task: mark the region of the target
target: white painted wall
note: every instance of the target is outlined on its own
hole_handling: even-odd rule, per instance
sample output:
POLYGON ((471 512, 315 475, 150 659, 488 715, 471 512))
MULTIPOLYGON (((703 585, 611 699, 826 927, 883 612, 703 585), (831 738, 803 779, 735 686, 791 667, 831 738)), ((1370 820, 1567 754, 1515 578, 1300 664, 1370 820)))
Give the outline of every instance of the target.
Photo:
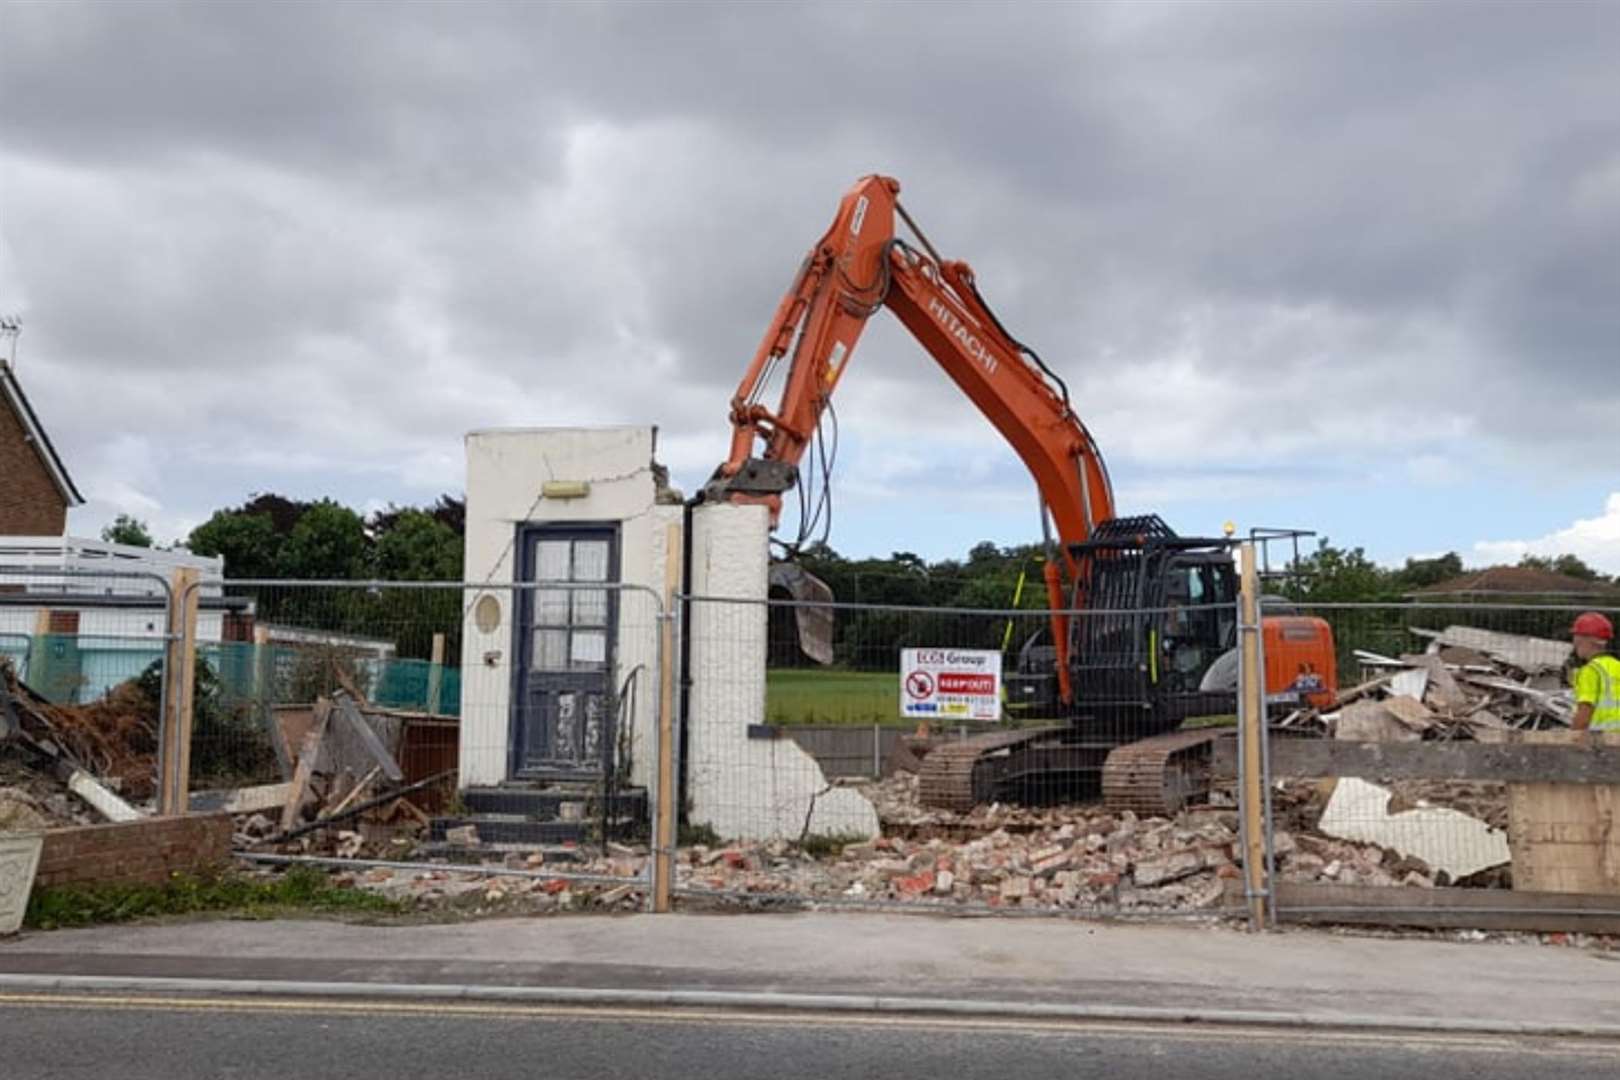
MULTIPOLYGON (((467 435, 467 581, 495 583, 483 592, 499 601, 501 617, 493 631, 480 631, 476 621, 477 590, 469 592, 463 639, 460 786, 493 785, 506 779, 512 670, 514 593, 502 587, 516 575, 516 530, 522 523, 618 523, 620 527, 620 578, 665 596, 668 529, 682 521, 681 505, 660 503, 653 468, 656 430, 650 427, 478 431, 467 435), (584 481, 591 486, 585 498, 551 500, 540 497, 546 481, 584 481)), ((788 739, 748 739, 748 727, 764 721, 767 613, 762 604, 696 603, 691 616, 691 687, 687 718, 688 787, 694 820, 730 838, 798 837, 811 810, 810 832, 877 835, 878 819, 870 802, 851 788, 830 789, 817 762, 788 739)), ((693 515, 693 590, 697 595, 763 600, 767 594, 768 516, 763 506, 700 506, 693 515)), ((658 636, 657 607, 649 595, 626 592, 621 605, 615 686, 639 665, 631 743, 633 783, 653 788, 658 636)))
MULTIPOLYGON (((665 592, 667 526, 681 521, 681 506, 659 504, 653 468, 656 430, 649 426, 603 428, 562 428, 476 431, 466 437, 467 474, 466 575, 468 582, 511 583, 517 570, 516 529, 522 523, 577 522, 620 524, 620 580, 652 588, 661 599, 665 592), (590 494, 578 499, 543 499, 541 486, 548 481, 586 481, 590 494)), ((511 589, 490 589, 502 611, 498 626, 490 634, 479 631, 474 615, 477 592, 467 596, 462 658, 460 786, 496 784, 506 779, 515 597, 511 589)), ((651 595, 626 590, 621 597, 615 688, 638 666, 630 743, 632 783, 650 786, 657 689, 658 606, 651 595)))
MULTIPOLYGON (((693 602, 690 621, 692 682, 687 715, 688 788, 693 822, 710 826, 723 837, 745 839, 798 838, 810 813, 810 833, 854 833, 869 837, 877 835, 879 826, 874 805, 857 791, 847 788, 830 789, 818 763, 789 739, 748 739, 748 725, 763 723, 765 712, 768 610, 762 603, 693 602)), ((719 504, 698 507, 693 513, 692 595, 762 601, 768 596, 768 511, 762 506, 719 504)))

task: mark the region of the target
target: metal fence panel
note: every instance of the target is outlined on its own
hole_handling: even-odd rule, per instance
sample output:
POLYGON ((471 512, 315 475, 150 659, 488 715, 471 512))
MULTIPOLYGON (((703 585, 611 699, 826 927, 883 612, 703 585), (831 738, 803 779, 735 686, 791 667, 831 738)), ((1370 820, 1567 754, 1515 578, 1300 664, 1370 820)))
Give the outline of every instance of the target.
POLYGON ((1611 834, 1620 782, 1620 746, 1605 752, 1602 739, 1571 734, 1572 674, 1582 663, 1572 650, 1569 628, 1580 608, 1564 604, 1288 604, 1271 600, 1266 615, 1320 619, 1333 630, 1340 688, 1335 705, 1318 709, 1273 702, 1268 747, 1277 908, 1280 918, 1558 929, 1572 925, 1566 911, 1580 910, 1579 924, 1620 929, 1620 856, 1611 834))
POLYGON ((1231 783, 1216 781, 1209 800, 1171 813, 1110 809, 1104 802, 1100 774, 1109 751, 1136 735, 1204 731, 1215 741, 1234 724, 1235 690, 1200 697, 1203 670, 1235 641, 1236 613, 1229 604, 1070 615, 1096 621, 1081 638, 1115 644, 1078 662, 1079 709, 1028 706, 1019 694, 1037 681, 1027 669, 1051 655, 1046 611, 834 604, 834 664, 818 666, 799 649, 796 623, 804 603, 687 597, 682 602, 689 680, 680 726, 686 771, 678 879, 683 900, 1040 914, 1207 917, 1226 908, 1228 883, 1236 877, 1237 815, 1231 783), (1039 740, 995 757, 1012 762, 985 799, 949 809, 934 805, 929 759, 947 763, 967 740, 987 734, 1017 739, 1021 732, 1039 740), (966 699, 978 684, 946 679, 952 664, 926 670, 909 650, 988 657, 1003 678, 991 717, 975 718, 966 699), (1158 693, 1150 703, 1125 701, 1127 677, 1158 693), (1187 628, 1209 622, 1209 656, 1192 656, 1197 636, 1187 628), (1179 629, 1189 653, 1178 656, 1173 638, 1179 629))
POLYGON ((661 603, 649 590, 607 582, 449 583, 228 581, 227 595, 242 611, 230 639, 199 645, 191 778, 194 791, 295 782, 322 702, 335 703, 313 762, 300 828, 307 830, 368 775, 380 747, 398 766, 399 777, 372 778, 377 792, 405 788, 414 812, 386 806, 359 821, 351 817, 316 832, 326 846, 341 829, 355 834, 354 849, 396 864, 400 854, 502 865, 532 858, 536 880, 645 878, 659 698, 661 603))
MULTIPOLYGON (((138 807, 156 798, 168 684, 165 659, 170 599, 168 582, 158 575, 128 571, 9 565, 0 568, 0 658, 16 681, 46 703, 51 740, 122 799, 138 807)), ((20 760, 10 781, 45 793, 57 790, 57 778, 30 771, 41 763, 20 760)))

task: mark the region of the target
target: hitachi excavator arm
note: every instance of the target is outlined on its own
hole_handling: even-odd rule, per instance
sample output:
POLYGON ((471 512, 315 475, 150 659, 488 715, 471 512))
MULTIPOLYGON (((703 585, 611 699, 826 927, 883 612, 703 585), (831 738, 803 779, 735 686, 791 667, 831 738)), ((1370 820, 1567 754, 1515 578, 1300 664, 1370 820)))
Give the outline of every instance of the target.
POLYGON ((1067 545, 1084 542, 1099 524, 1114 517, 1113 493, 1105 465, 1089 433, 1072 410, 1065 387, 1030 350, 1008 334, 984 302, 967 263, 941 260, 898 202, 899 183, 875 174, 861 179, 845 194, 831 227, 809 252, 731 401, 732 441, 728 457, 705 488, 705 500, 764 503, 776 524, 783 494, 796 482, 799 463, 807 451, 868 319, 881 307, 887 306, 1016 451, 1037 482, 1045 529, 1048 518, 1060 541, 1044 566, 1061 698, 1071 702, 1066 609, 1084 604, 1084 581, 1067 545), (788 367, 775 411, 759 400, 785 357, 788 367), (895 235, 896 215, 912 228, 921 250, 895 235))

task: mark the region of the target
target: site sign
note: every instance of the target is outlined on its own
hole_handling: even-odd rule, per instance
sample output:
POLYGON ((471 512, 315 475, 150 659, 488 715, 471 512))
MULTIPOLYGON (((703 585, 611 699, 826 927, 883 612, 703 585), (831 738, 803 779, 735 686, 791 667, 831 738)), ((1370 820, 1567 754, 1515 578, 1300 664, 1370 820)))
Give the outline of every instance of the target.
POLYGON ((919 648, 902 650, 900 678, 901 717, 914 719, 977 720, 999 721, 1001 717, 1001 652, 994 650, 919 648))

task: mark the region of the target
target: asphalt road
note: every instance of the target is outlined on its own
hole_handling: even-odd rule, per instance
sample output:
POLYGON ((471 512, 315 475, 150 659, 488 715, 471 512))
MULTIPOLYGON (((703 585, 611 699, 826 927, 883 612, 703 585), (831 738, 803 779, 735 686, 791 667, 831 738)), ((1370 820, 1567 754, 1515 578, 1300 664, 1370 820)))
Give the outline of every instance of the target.
POLYGON ((1449 1080, 1495 1080, 1538 1075, 1572 1079, 1616 1076, 1620 1046, 1567 1041, 1175 1028, 1114 1024, 978 1023, 932 1018, 826 1016, 352 1002, 63 997, 0 996, 0 1075, 17 1080, 116 1077, 120 1080, 285 1080, 289 1077, 408 1078, 664 1078, 826 1080, 880 1076, 959 1080, 1062 1076, 1139 1080, 1310 1076, 1324 1080, 1380 1080, 1404 1076, 1449 1080))

